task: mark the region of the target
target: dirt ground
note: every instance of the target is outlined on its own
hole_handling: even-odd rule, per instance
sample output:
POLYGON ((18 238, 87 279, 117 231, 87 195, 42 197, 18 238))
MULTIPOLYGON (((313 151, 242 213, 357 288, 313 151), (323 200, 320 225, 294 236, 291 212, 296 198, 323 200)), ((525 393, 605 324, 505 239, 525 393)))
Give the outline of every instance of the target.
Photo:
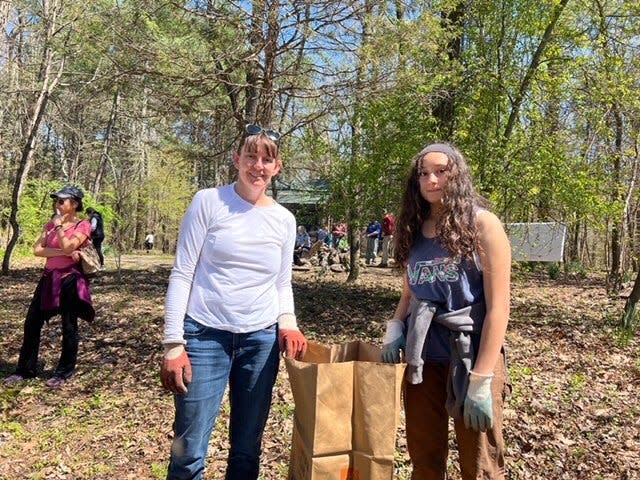
MULTIPOLYGON (((46 361, 42 377, 11 388, 0 386, 0 479, 159 479, 165 477, 173 411, 171 396, 161 390, 158 373, 161 348, 163 302, 172 258, 143 254, 124 257, 120 274, 110 258, 108 269, 91 282, 98 317, 93 324, 82 323, 79 363, 76 375, 61 390, 52 391, 43 384, 58 359, 61 323, 55 318, 42 331, 41 359, 46 361)), ((507 337, 509 372, 513 391, 505 410, 506 469, 508 479, 608 479, 625 480, 640 479, 640 377, 639 340, 616 329, 624 299, 606 297, 601 278, 596 275, 549 280, 544 272, 513 271, 512 316, 507 337)), ((380 345, 386 319, 391 317, 400 292, 400 279, 390 269, 364 268, 356 284, 345 285, 346 274, 294 271, 294 291, 300 324, 308 338, 331 345, 358 338, 380 345)), ((0 375, 6 376, 15 369, 22 333, 23 318, 40 272, 39 264, 18 262, 11 275, 0 278, 0 375)), ((283 363, 274 394, 274 401, 263 444, 261 479, 284 479, 287 475, 294 405, 283 363)), ((206 479, 222 479, 226 455, 228 407, 224 404, 210 446, 206 479)), ((396 479, 408 479, 410 470, 402 422, 397 434, 396 479)), ((450 438, 449 478, 458 478, 454 437, 450 438)))

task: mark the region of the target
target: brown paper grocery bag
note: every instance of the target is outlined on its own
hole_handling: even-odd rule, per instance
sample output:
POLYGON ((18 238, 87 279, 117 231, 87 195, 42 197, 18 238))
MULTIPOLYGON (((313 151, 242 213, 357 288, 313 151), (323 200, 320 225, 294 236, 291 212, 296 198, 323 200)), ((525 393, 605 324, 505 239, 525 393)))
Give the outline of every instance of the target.
POLYGON ((294 425, 288 480, 354 480, 352 472, 352 465, 353 463, 351 454, 347 452, 337 454, 321 455, 314 456, 306 447, 299 432, 297 425, 294 425))
POLYGON ((394 456, 373 456, 367 455, 361 452, 354 451, 352 455, 352 470, 354 480, 388 480, 393 478, 394 466, 394 456))
MULTIPOLYGON (((357 361, 354 365, 354 399, 353 422, 353 450, 375 457, 394 456, 396 441, 396 431, 400 420, 401 402, 401 395, 405 364, 388 364, 357 361)), ((371 352, 362 352, 366 359, 371 352)))
POLYGON ((389 480, 393 478, 393 463, 397 426, 399 422, 401 386, 405 365, 380 364, 380 348, 363 342, 355 341, 329 347, 311 341, 306 355, 301 361, 286 359, 285 363, 288 371, 295 404, 294 434, 289 471, 289 480, 389 480))
POLYGON ((346 362, 332 363, 332 348, 309 341, 308 349, 303 361, 297 361, 289 358, 285 360, 295 404, 295 418, 301 440, 312 455, 321 455, 339 452, 349 452, 352 448, 353 374, 353 364, 346 362))

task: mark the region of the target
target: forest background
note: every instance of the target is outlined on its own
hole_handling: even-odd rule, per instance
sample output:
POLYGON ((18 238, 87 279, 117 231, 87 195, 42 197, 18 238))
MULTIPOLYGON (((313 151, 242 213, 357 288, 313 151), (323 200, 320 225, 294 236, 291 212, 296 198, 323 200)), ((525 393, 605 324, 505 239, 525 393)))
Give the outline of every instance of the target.
POLYGON ((393 1, 355 0, 338 2, 321 0, 189 1, 99 0, 88 2, 57 0, 1 0, 0 9, 0 250, 3 273, 10 271, 13 252, 28 252, 52 208, 47 194, 67 181, 82 186, 88 194, 87 204, 95 206, 106 216, 108 242, 117 253, 140 247, 146 234, 153 230, 164 253, 174 249, 181 216, 196 189, 220 185, 233 179, 231 152, 239 146, 247 122, 269 126, 283 133, 284 182, 322 180, 329 188, 321 217, 349 223, 353 250, 359 249, 358 234, 371 219, 396 210, 412 156, 426 143, 443 138, 456 143, 468 158, 479 191, 490 199, 503 222, 558 221, 568 226, 565 271, 606 270, 608 293, 616 293, 633 277, 640 248, 638 189, 640 3, 617 0, 393 1))

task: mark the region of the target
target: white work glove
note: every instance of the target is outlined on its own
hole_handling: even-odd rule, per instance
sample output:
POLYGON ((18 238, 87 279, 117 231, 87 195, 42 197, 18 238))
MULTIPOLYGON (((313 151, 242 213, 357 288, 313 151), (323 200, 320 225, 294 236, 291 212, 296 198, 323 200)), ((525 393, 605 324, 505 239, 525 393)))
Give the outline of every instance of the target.
POLYGON ((406 346, 406 338, 404 334, 404 322, 396 319, 387 321, 385 334, 383 341, 382 362, 387 363, 401 363, 400 350, 405 350, 406 346))
POLYGON ((482 375, 470 372, 469 377, 469 385, 464 404, 464 422, 466 427, 479 432, 483 432, 489 430, 493 424, 492 398, 491 389, 491 382, 494 374, 482 375))

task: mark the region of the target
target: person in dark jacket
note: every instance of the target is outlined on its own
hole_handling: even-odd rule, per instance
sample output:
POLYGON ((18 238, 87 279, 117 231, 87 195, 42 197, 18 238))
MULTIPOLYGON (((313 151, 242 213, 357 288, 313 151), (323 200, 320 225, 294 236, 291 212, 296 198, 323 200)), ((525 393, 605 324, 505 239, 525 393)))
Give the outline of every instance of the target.
POLYGON ((94 246, 98 254, 100 261, 101 266, 104 267, 104 257, 102 251, 102 244, 104 240, 105 236, 104 231, 104 225, 102 215, 97 211, 91 207, 86 209, 91 225, 91 239, 94 246))
POLYGON ((366 265, 375 265, 377 255, 378 245, 379 240, 382 234, 382 229, 380 223, 376 220, 371 222, 368 226, 366 230, 367 245, 366 250, 366 265))

